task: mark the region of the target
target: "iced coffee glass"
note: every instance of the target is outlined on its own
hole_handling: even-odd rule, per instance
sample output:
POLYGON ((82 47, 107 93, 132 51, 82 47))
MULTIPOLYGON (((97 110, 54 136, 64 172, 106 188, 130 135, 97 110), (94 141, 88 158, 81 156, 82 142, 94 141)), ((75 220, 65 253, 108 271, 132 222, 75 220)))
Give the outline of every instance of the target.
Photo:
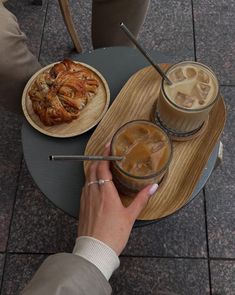
POLYGON ((173 83, 172 85, 167 84, 163 79, 160 92, 157 102, 155 117, 165 130, 170 131, 176 134, 181 134, 185 135, 196 132, 199 130, 207 118, 209 113, 219 97, 219 86, 217 78, 210 68, 200 63, 189 61, 178 63, 172 66, 167 70, 166 74, 173 83))
POLYGON ((149 121, 141 120, 135 120, 127 123, 118 129, 114 135, 111 144, 111 153, 115 156, 122 156, 124 160, 112 162, 111 169, 113 176, 113 180, 119 192, 125 195, 132 196, 148 185, 155 183, 160 183, 168 169, 172 155, 172 146, 168 135, 159 127, 149 121))

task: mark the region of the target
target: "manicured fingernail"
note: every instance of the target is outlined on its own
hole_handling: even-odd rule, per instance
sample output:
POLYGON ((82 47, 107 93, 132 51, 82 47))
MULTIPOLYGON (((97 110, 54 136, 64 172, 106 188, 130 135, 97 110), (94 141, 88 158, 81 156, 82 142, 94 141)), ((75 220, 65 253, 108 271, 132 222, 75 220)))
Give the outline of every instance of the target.
POLYGON ((158 184, 156 183, 154 184, 153 184, 149 190, 149 194, 152 195, 155 193, 158 188, 158 184))
POLYGON ((111 144, 111 142, 109 142, 105 144, 105 148, 109 148, 111 144))

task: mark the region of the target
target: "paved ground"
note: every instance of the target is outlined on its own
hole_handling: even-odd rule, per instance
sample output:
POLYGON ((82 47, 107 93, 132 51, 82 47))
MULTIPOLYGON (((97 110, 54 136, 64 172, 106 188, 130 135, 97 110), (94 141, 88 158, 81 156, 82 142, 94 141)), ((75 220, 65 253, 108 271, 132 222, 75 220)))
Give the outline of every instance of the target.
MULTIPOLYGON (((151 8, 138 39, 150 50, 157 50, 168 55, 171 62, 186 59, 195 59, 211 66, 218 75, 221 85, 221 91, 226 101, 228 113, 228 119, 222 139, 225 146, 223 165, 213 173, 204 190, 190 205, 171 217, 156 224, 133 230, 128 244, 121 258, 121 268, 112 276, 111 283, 115 294, 156 294, 160 290, 174 291, 182 295, 235 295, 235 167, 234 163, 235 143, 234 133, 235 127, 235 17, 235 4, 233 0, 192 0, 179 1, 152 0, 151 8)), ((57 208, 43 196, 34 183, 28 172, 23 159, 20 134, 21 119, 9 113, 1 112, 0 119, 0 246, 0 286, 2 295, 18 294, 47 255, 61 251, 71 251, 76 233, 76 221, 57 208)), ((12 0, 7 3, 8 8, 16 14, 22 28, 29 38, 29 46, 43 64, 47 64, 67 56, 76 56, 71 42, 61 17, 57 0, 43 0, 43 7, 32 5, 29 0, 12 0)), ((71 1, 77 27, 79 28, 85 50, 91 50, 90 31, 90 0, 71 1)))

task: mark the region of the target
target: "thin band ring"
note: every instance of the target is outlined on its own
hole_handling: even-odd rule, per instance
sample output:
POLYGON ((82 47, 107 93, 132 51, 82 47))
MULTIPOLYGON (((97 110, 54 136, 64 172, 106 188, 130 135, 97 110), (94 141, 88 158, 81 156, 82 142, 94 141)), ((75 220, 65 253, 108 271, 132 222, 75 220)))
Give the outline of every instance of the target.
POLYGON ((112 182, 112 180, 111 180, 97 179, 99 180, 89 182, 88 181, 87 186, 89 186, 93 184, 103 185, 107 182, 112 182))

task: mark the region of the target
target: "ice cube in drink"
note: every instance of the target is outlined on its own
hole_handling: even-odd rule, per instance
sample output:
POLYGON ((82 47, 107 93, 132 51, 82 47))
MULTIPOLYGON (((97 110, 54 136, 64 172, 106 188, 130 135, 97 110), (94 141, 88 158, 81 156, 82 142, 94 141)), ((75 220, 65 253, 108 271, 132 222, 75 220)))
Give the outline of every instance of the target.
POLYGON ((198 130, 207 118, 210 111, 216 102, 219 95, 219 88, 218 81, 214 73, 206 66, 197 62, 187 61, 176 64, 169 68, 166 74, 169 77, 173 83, 172 85, 167 84, 163 79, 160 92, 157 102, 156 116, 167 131, 168 130, 177 134, 187 134, 198 130))
POLYGON ((122 156, 123 160, 112 163, 111 168, 113 175, 113 180, 120 192, 127 195, 133 195, 146 186, 151 183, 160 182, 168 168, 171 157, 172 150, 170 140, 165 132, 154 124, 150 122, 142 120, 138 120, 136 121, 131 121, 120 128, 114 135, 111 146, 112 155, 118 156, 122 156), (127 146, 125 142, 131 142, 127 149, 122 149, 123 145, 127 146))

